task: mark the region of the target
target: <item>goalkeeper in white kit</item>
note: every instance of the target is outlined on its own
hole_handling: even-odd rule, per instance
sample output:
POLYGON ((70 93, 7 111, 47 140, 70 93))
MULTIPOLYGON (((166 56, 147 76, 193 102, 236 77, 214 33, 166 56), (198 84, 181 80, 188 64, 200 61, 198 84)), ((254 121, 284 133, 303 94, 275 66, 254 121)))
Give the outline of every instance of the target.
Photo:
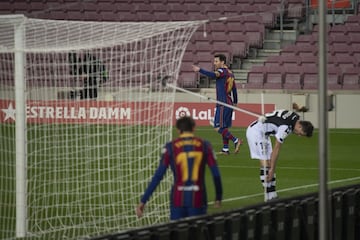
POLYGON ((250 124, 247 129, 246 134, 250 152, 251 158, 260 160, 260 179, 264 188, 265 196, 265 201, 268 201, 277 198, 276 187, 276 165, 280 149, 285 139, 289 134, 293 133, 299 136, 312 137, 314 127, 311 122, 301 120, 297 113, 287 110, 275 110, 274 112, 266 114, 250 124), (272 146, 270 136, 274 136, 275 140, 274 147, 272 146))

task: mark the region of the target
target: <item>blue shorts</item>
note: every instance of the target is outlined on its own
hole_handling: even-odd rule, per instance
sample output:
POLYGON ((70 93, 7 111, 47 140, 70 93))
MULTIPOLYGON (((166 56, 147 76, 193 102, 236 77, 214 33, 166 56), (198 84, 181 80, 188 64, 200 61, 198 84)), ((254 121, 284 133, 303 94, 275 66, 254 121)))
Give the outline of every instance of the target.
POLYGON ((214 120, 214 128, 230 128, 232 124, 232 117, 233 109, 224 106, 218 105, 220 106, 216 106, 216 108, 214 120))
POLYGON ((187 217, 202 215, 206 214, 207 210, 207 206, 204 206, 200 208, 184 207, 171 207, 170 210, 170 220, 176 220, 187 217))

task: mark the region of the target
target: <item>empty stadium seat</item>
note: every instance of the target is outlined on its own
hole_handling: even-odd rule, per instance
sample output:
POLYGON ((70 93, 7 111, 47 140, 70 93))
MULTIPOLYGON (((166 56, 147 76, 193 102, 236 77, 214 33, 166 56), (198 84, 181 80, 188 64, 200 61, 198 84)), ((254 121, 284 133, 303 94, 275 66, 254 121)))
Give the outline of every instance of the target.
POLYGON ((299 56, 300 58, 300 65, 304 67, 305 69, 308 66, 313 66, 318 64, 318 60, 319 60, 318 56, 310 55, 306 55, 304 56, 299 56))
POLYGON ((269 56, 264 63, 265 66, 269 67, 274 66, 278 66, 283 64, 283 57, 285 56, 279 55, 272 55, 274 56, 269 56))
POLYGON ((291 67, 286 67, 284 75, 284 79, 283 88, 286 89, 302 89, 303 83, 303 77, 304 67, 300 66, 289 66, 291 67))
POLYGON ((300 240, 300 209, 300 205, 298 200, 294 200, 289 203, 286 204, 285 223, 285 233, 286 239, 299 240, 300 240))
POLYGON ((316 66, 309 66, 304 70, 303 75, 303 89, 317 89, 318 87, 318 67, 316 66))
POLYGON ((308 35, 300 35, 296 40, 296 44, 297 46, 312 45, 317 43, 318 39, 316 35, 310 34, 308 35))
POLYGON ((305 2, 302 0, 288 0, 287 13, 287 17, 289 18, 293 18, 300 19, 304 16, 305 12, 305 2))
POLYGON ((298 56, 284 55, 286 56, 281 56, 281 61, 283 66, 288 67, 300 65, 301 58, 298 56))
POLYGON ((270 229, 271 239, 283 240, 287 239, 285 237, 285 229, 284 227, 286 223, 286 218, 285 220, 286 212, 286 207, 284 203, 278 203, 272 206, 271 207, 271 227, 270 229))
POLYGON ((266 76, 266 67, 264 66, 252 66, 249 72, 248 71, 248 76, 247 78, 248 80, 246 85, 245 86, 250 89, 252 88, 257 89, 262 89, 266 76))
POLYGON ((282 89, 283 85, 284 68, 281 66, 272 66, 270 67, 265 67, 266 75, 263 87, 265 89, 282 89))
POLYGON ((333 90, 337 89, 341 89, 342 87, 342 79, 343 77, 342 72, 340 67, 332 66, 333 67, 328 67, 327 72, 327 84, 329 89, 333 90))
POLYGON ((351 67, 353 68, 348 68, 343 71, 342 84, 342 88, 346 90, 358 90, 360 87, 360 78, 359 80, 360 75, 360 71, 359 67, 351 67))
POLYGON ((239 212, 235 212, 225 217, 225 238, 228 239, 239 239, 240 233, 241 235, 240 231, 241 223, 240 225, 241 219, 241 215, 239 212))
POLYGON ((303 213, 305 213, 301 219, 301 235, 302 239, 313 240, 317 239, 318 238, 317 223, 318 216, 317 215, 317 211, 318 207, 317 200, 313 197, 310 197, 303 199, 300 203, 303 213))
POLYGON ((360 14, 356 15, 353 15, 349 16, 346 20, 346 25, 351 26, 349 25, 359 26, 360 22, 360 14))

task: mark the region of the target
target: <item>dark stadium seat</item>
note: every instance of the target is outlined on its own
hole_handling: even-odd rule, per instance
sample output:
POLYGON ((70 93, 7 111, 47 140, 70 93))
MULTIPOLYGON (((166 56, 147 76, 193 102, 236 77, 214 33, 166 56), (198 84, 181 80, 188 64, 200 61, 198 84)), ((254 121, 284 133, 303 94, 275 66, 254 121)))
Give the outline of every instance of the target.
POLYGON ((225 239, 239 239, 240 234, 241 220, 241 213, 237 212, 234 212, 229 215, 225 216, 225 239))
POLYGON ((172 227, 171 234, 171 239, 174 240, 178 240, 189 239, 191 232, 189 231, 190 227, 188 223, 186 222, 177 222, 173 224, 172 223, 171 229, 172 227))
POLYGON ((356 226, 356 222, 355 218, 357 217, 356 214, 356 201, 357 201, 356 197, 356 193, 355 189, 347 189, 343 194, 342 202, 343 218, 343 230, 342 239, 357 239, 355 238, 356 226))
POLYGON ((286 239, 296 240, 300 240, 300 215, 301 217, 300 210, 300 202, 297 200, 295 200, 285 204, 286 211, 285 214, 285 233, 286 239))
POLYGON ((224 216, 216 216, 207 222, 208 231, 210 236, 212 236, 212 239, 222 239, 223 237, 224 232, 225 228, 225 220, 224 216))
POLYGON ((285 220, 286 212, 286 207, 284 203, 278 203, 272 206, 271 207, 271 224, 270 233, 271 239, 284 240, 286 240, 285 235, 285 229, 284 227, 286 223, 286 218, 285 220))
POLYGON ((255 239, 270 239, 271 219, 271 210, 270 206, 264 206, 260 208, 259 208, 257 212, 256 213, 256 224, 255 239))
POLYGON ((250 210, 246 210, 245 213, 243 217, 244 219, 243 223, 245 226, 245 230, 246 228, 244 239, 255 239, 256 229, 256 210, 254 209, 248 209, 250 210))
POLYGON ((308 197, 300 201, 300 203, 303 214, 300 220, 301 220, 300 224, 301 228, 301 235, 302 239, 310 240, 314 240, 318 238, 317 223, 318 219, 317 212, 318 207, 317 204, 317 200, 313 197, 308 197))

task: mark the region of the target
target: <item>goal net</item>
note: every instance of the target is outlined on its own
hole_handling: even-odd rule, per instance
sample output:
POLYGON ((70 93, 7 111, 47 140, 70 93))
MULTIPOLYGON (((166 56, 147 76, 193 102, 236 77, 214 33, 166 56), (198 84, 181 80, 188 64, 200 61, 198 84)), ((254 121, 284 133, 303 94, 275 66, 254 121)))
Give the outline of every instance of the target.
POLYGON ((145 216, 139 220, 135 215, 135 208, 159 163, 162 146, 172 138, 174 88, 167 88, 166 84, 176 84, 182 58, 190 37, 203 22, 89 22, 44 20, 27 18, 21 15, 2 15, 0 19, 0 145, 0 239, 19 237, 40 237, 44 239, 72 239, 125 230, 136 227, 168 221, 169 191, 172 179, 169 173, 148 202, 145 216))

